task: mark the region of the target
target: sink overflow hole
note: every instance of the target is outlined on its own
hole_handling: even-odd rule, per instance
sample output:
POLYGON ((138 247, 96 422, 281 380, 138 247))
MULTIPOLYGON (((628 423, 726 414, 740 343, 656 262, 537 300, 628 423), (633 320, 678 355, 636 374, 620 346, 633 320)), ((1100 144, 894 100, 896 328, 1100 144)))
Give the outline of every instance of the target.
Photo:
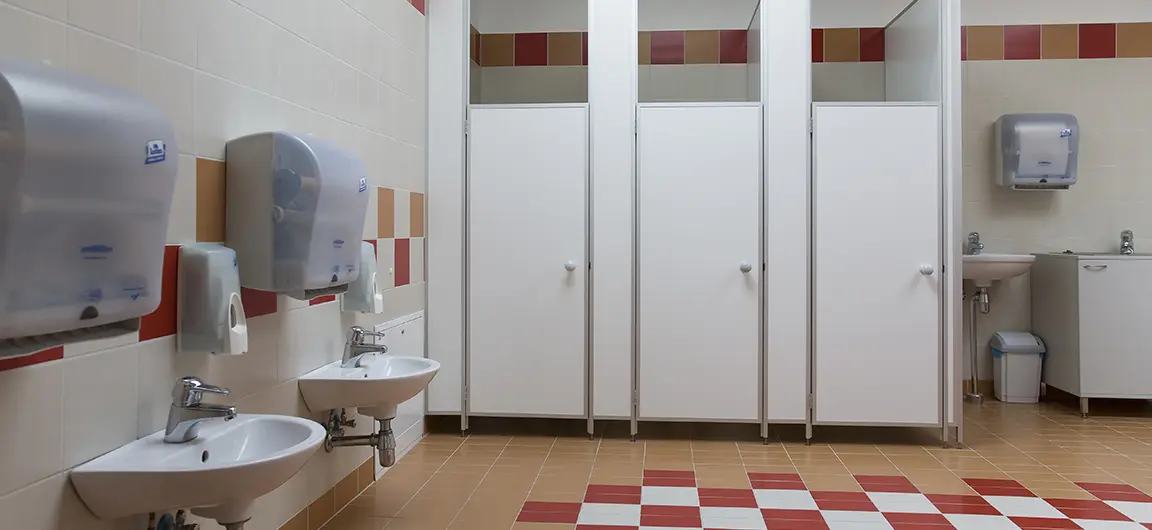
POLYGON ((209 458, 209 451, 206 450, 202 452, 201 459, 202 462, 207 462, 209 458))

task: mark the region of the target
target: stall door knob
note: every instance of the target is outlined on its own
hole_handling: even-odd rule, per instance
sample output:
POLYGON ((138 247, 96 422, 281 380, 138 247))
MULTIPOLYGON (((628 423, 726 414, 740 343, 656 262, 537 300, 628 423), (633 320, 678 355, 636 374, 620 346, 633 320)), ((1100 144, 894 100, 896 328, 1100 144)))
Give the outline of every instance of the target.
POLYGON ((752 264, 748 262, 742 262, 739 267, 741 272, 743 273, 747 273, 751 271, 752 269, 752 264))
POLYGON ((929 264, 923 264, 919 267, 919 271, 922 275, 929 276, 934 273, 934 267, 929 264))
POLYGON ((575 262, 571 261, 569 261, 565 263, 564 267, 568 272, 572 272, 576 270, 577 266, 575 262))

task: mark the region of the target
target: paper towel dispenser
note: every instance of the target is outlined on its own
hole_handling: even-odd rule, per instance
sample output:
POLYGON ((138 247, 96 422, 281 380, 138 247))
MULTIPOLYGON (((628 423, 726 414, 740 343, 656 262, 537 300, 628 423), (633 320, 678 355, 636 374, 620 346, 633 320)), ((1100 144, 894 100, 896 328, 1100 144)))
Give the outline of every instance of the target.
POLYGON ((161 276, 169 212, 177 171, 177 151, 171 126, 159 108, 138 95, 90 78, 36 63, 0 60, 0 356, 21 355, 69 342, 111 336, 139 329, 139 317, 155 311, 161 299, 161 276))
POLYGON ((325 295, 343 293, 360 272, 360 248, 368 202, 367 169, 355 155, 314 137, 283 132, 263 132, 232 140, 226 145, 227 183, 227 210, 226 233, 227 245, 237 253, 241 286, 281 293, 297 299, 306 300, 325 295))
POLYGON ((1076 183, 1079 139, 1078 121, 1074 116, 1067 114, 1008 114, 1000 117, 995 124, 996 163, 999 184, 1019 190, 1066 190, 1076 183))
POLYGON ((220 355, 241 355, 248 352, 248 334, 239 281, 236 255, 233 250, 220 245, 207 243, 194 243, 181 245, 177 287, 177 352, 203 352, 220 355))

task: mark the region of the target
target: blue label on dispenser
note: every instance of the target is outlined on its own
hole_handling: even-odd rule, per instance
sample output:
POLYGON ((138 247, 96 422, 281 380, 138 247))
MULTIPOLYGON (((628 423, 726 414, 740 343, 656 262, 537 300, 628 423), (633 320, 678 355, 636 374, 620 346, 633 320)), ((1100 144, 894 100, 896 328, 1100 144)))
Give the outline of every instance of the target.
POLYGON ((111 254, 114 249, 110 246, 97 244, 83 247, 80 250, 83 259, 88 260, 103 260, 107 259, 107 254, 111 254))
POLYGON ((1060 134, 1060 138, 1066 138, 1071 137, 1072 133, 1071 129, 1063 129, 1060 134))
POLYGON ((367 189, 367 185, 366 178, 360 178, 359 181, 359 192, 361 193, 366 191, 367 189))
POLYGON ((147 142, 145 165, 166 161, 166 145, 164 141, 160 140, 152 140, 147 142))

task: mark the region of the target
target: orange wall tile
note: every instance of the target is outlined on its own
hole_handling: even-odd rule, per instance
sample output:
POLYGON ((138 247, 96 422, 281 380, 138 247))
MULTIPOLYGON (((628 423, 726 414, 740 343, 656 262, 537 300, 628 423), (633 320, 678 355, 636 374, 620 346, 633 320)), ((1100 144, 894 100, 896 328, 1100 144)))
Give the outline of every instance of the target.
POLYGON ((376 189, 378 194, 377 199, 377 238, 391 238, 395 237, 395 194, 393 189, 380 187, 376 189))
POLYGON ((824 30, 824 62, 857 62, 860 58, 860 40, 858 28, 832 28, 824 30))
POLYGON ((1117 57, 1132 58, 1145 58, 1152 57, 1152 23, 1125 23, 1117 25, 1117 57))
POLYGON ((549 66, 577 66, 581 65, 583 61, 582 51, 582 33, 578 32, 565 32, 563 33, 548 33, 548 39, 547 62, 549 66))
POLYGON ((1076 24, 1066 24, 1062 25, 1044 25, 1041 29, 1042 45, 1041 59, 1073 59, 1078 58, 1078 28, 1076 24))
POLYGON ((226 231, 226 164, 221 161, 202 158, 196 158, 196 208, 196 240, 203 242, 224 242, 226 231))
POLYGON ((409 210, 410 214, 409 224, 411 237, 425 237, 425 194, 413 192, 410 195, 410 206, 409 210))
POLYGON ((718 64, 720 55, 719 38, 719 31, 712 30, 685 31, 685 64, 718 64))

